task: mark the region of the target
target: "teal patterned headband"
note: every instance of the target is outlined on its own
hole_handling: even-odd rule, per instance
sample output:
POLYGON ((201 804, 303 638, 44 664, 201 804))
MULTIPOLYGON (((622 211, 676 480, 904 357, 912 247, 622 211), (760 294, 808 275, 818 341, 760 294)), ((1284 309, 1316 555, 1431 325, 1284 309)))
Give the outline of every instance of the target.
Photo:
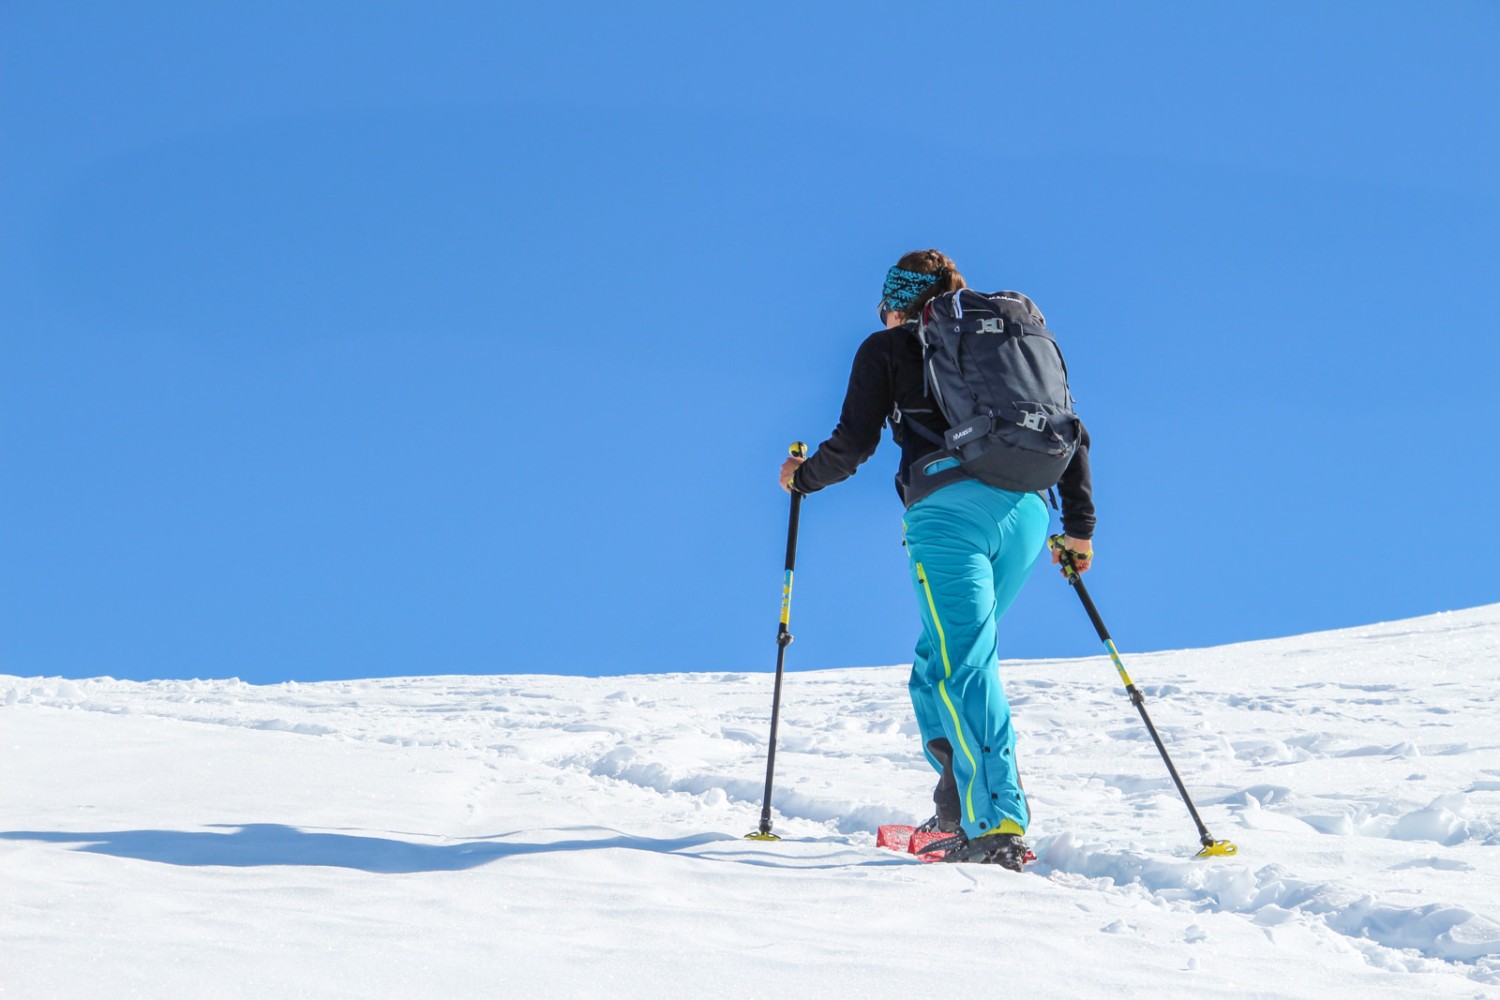
POLYGON ((892 311, 905 313, 919 296, 938 280, 938 275, 915 272, 892 266, 888 271, 883 286, 883 307, 892 311))

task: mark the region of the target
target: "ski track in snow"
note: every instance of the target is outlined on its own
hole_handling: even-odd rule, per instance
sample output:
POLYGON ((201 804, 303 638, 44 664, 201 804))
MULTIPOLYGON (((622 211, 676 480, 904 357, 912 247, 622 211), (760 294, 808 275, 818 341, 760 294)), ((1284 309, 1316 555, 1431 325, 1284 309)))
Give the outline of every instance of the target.
MULTIPOLYGON (((1241 846, 1237 857, 1195 861, 1196 831, 1107 658, 1010 662, 1001 665, 1019 732, 1019 754, 1034 813, 1032 874, 1080 900, 1109 898, 1179 915, 1186 944, 1208 938, 1202 919, 1227 913, 1273 935, 1296 928, 1335 950, 1355 950, 1374 971, 1463 977, 1479 992, 1500 984, 1500 670, 1500 605, 1397 623, 1204 650, 1123 655, 1212 834, 1241 846)), ((0 713, 36 711, 87 713, 288 734, 335 743, 442 752, 474 763, 490 777, 463 792, 463 815, 480 825, 518 767, 524 769, 544 816, 548 780, 570 795, 602 794, 618 805, 622 827, 635 815, 651 814, 683 830, 683 838, 656 840, 658 849, 706 859, 745 849, 738 835, 754 827, 762 795, 771 676, 706 672, 637 677, 459 676, 254 686, 234 680, 137 682, 0 677, 0 713)), ((890 861, 861 875, 909 878, 942 869, 873 852, 876 825, 926 819, 933 775, 920 757, 901 666, 789 673, 785 686, 775 794, 776 828, 789 844, 837 845, 851 867, 890 861)), ((30 837, 69 851, 88 839, 37 825, 30 837)), ((472 861, 508 856, 492 837, 468 843, 472 861)), ((245 828, 242 843, 279 843, 286 830, 245 828)), ((1097 929, 1112 936, 1133 930, 1128 914, 1097 929)), ((27 831, 7 827, 0 852, 28 839, 27 831)), ((933 892, 952 892, 955 880, 934 878, 933 892)), ((567 811, 557 808, 552 830, 567 828, 567 811)))

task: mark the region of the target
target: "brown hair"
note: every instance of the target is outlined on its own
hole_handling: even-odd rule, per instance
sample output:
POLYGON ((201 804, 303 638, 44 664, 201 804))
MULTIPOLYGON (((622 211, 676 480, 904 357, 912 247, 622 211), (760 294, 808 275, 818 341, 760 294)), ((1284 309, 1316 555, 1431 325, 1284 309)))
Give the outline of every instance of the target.
POLYGON ((939 280, 923 291, 903 313, 909 318, 915 318, 927 302, 938 295, 968 287, 967 282, 949 257, 935 249, 908 252, 897 261, 896 266, 904 270, 925 274, 937 275, 939 280))

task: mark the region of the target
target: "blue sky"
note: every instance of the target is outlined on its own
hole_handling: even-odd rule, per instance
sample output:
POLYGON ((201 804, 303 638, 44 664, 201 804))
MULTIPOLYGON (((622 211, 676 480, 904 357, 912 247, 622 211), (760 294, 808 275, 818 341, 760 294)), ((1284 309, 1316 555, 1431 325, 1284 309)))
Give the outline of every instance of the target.
MULTIPOLYGON (((0 18, 0 672, 135 678, 235 675, 256 682, 406 674, 770 669, 788 502, 773 480, 789 441, 819 442, 834 426, 854 348, 871 330, 883 270, 907 249, 941 247, 978 287, 1021 289, 1039 301, 1064 346, 1093 445, 1099 525, 1092 591, 1123 650, 1180 648, 1341 627, 1493 602, 1495 544, 1482 520, 1500 485, 1493 452, 1500 276, 1499 9, 1488 3, 798 4, 725 10, 699 5, 13 3, 0 18)), ((888 442, 857 477, 805 502, 789 665, 808 668, 908 662, 916 631, 888 442)), ((1091 654, 1097 641, 1066 585, 1041 568, 1002 627, 1005 656, 1091 654)))

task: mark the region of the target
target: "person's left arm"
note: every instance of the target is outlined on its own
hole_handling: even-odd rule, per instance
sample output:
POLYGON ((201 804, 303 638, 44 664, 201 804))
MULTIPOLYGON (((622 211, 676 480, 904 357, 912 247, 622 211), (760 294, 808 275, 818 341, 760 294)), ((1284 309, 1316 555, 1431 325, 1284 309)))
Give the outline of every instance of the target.
MULTIPOLYGON (((1075 565, 1079 572, 1085 572, 1091 567, 1093 552, 1092 539, 1096 525, 1095 510, 1092 497, 1092 483, 1089 451, 1092 442, 1086 428, 1082 428, 1078 448, 1058 484, 1057 490, 1061 500, 1065 547, 1073 553, 1075 565)), ((1051 561, 1055 564, 1060 563, 1060 554, 1054 550, 1051 561)))

